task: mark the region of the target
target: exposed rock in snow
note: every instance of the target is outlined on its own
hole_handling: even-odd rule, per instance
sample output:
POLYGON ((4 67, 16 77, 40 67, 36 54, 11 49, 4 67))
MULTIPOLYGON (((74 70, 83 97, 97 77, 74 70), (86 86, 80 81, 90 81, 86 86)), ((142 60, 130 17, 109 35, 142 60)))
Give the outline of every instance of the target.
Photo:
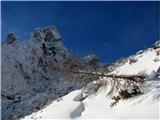
POLYGON ((84 118, 152 118, 158 118, 158 110, 157 105, 159 101, 159 87, 160 89, 159 80, 160 80, 158 67, 160 67, 160 54, 159 42, 156 42, 153 48, 142 50, 127 58, 118 60, 117 62, 107 66, 108 67, 103 67, 98 58, 94 55, 89 55, 83 58, 82 61, 75 58, 68 51, 63 44, 61 37, 55 26, 44 28, 37 28, 32 34, 30 39, 23 43, 12 33, 7 36, 6 41, 2 46, 2 91, 1 95, 2 99, 2 119, 16 119, 24 117, 27 119, 31 118, 36 119, 49 119, 66 118, 71 119, 75 118, 79 119, 84 118), (124 75, 128 75, 132 77, 134 75, 147 75, 143 82, 132 80, 122 76, 124 75), (146 105, 145 112, 142 108, 146 105), (116 74, 123 77, 115 77, 116 74), (105 74, 111 75, 113 76, 105 76, 105 74))
POLYGON ((105 69, 106 72, 110 72, 114 71, 117 67, 124 65, 128 60, 127 58, 121 58, 119 59, 114 63, 107 65, 107 67, 105 69))
POLYGON ((156 43, 155 41, 154 48, 155 49, 160 48, 160 41, 159 39, 156 43))
POLYGON ((132 64, 129 63, 129 61, 124 64, 123 66, 119 67, 114 71, 113 72, 113 73, 120 74, 128 74, 126 75, 137 74, 144 73, 148 75, 149 75, 153 72, 151 71, 156 71, 158 68, 160 64, 160 61, 155 62, 154 60, 155 58, 159 58, 160 56, 158 55, 157 54, 158 50, 159 52, 160 50, 159 48, 155 49, 153 49, 151 48, 146 50, 140 54, 136 54, 136 55, 130 57, 130 59, 134 59, 133 58, 137 60, 137 61, 132 64))

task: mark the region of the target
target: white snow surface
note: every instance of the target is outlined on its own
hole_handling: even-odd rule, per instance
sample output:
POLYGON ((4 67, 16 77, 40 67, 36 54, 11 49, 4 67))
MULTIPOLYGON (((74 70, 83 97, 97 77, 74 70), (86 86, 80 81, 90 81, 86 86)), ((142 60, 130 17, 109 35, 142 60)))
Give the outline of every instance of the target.
POLYGON ((25 117, 24 119, 59 119, 57 118, 66 119, 158 119, 159 117, 159 98, 155 99, 154 95, 158 94, 159 90, 157 89, 153 89, 153 90, 143 95, 133 98, 126 100, 121 100, 116 106, 112 107, 111 108, 109 104, 111 103, 110 99, 106 97, 106 95, 101 92, 98 95, 94 94, 86 98, 85 100, 81 101, 75 101, 75 97, 81 93, 81 90, 77 90, 72 92, 65 96, 58 102, 59 101, 54 101, 47 107, 38 112, 37 112, 25 117))
POLYGON ((22 119, 59 119, 57 118, 66 119, 159 119, 159 108, 160 103, 159 99, 160 93, 160 77, 158 77, 152 76, 153 72, 155 73, 160 65, 160 61, 154 61, 155 59, 159 59, 160 57, 157 53, 160 49, 149 49, 139 54, 138 53, 130 58, 133 58, 138 60, 130 65, 128 61, 123 65, 119 67, 114 71, 111 73, 122 75, 135 75, 140 73, 144 73, 150 76, 149 79, 151 81, 146 81, 142 86, 142 88, 144 92, 144 94, 124 100, 120 100, 116 105, 112 107, 110 106, 113 101, 107 96, 106 92, 109 88, 106 87, 108 86, 102 88, 97 92, 87 96, 84 100, 77 100, 77 98, 81 97, 82 91, 83 90, 77 90, 70 93, 60 99, 60 101, 54 101, 49 105, 45 108, 22 119))
POLYGON ((138 54, 134 56, 134 60, 135 59, 138 61, 132 64, 129 64, 129 61, 122 66, 117 68, 116 70, 111 73, 113 73, 121 75, 121 74, 126 75, 135 75, 143 72, 147 74, 147 75, 151 75, 152 73, 153 72, 157 70, 160 65, 160 61, 159 61, 155 62, 154 59, 158 59, 160 60, 160 55, 156 55, 158 54, 155 52, 160 51, 160 49, 155 50, 151 48, 150 49, 142 54, 138 54))

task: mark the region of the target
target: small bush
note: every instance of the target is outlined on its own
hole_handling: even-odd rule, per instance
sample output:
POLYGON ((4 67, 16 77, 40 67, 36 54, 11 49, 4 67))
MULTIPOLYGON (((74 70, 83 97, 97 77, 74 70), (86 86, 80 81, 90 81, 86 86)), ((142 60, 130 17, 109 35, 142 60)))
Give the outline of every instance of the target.
POLYGON ((132 95, 131 93, 130 93, 126 90, 121 90, 119 93, 122 99, 127 99, 133 96, 132 95))
POLYGON ((156 58, 152 61, 156 62, 160 61, 160 59, 158 58, 156 58))
POLYGON ((139 95, 144 93, 142 92, 141 92, 138 86, 133 86, 133 88, 130 92, 127 90, 122 90, 119 92, 119 96, 115 96, 111 98, 115 101, 112 103, 111 102, 111 107, 112 107, 117 104, 120 99, 126 99, 139 95))
POLYGON ((138 86, 133 86, 133 90, 132 88, 131 92, 129 92, 126 90, 121 90, 119 93, 121 98, 124 99, 128 99, 128 98, 136 96, 142 94, 142 93, 139 88, 138 86))

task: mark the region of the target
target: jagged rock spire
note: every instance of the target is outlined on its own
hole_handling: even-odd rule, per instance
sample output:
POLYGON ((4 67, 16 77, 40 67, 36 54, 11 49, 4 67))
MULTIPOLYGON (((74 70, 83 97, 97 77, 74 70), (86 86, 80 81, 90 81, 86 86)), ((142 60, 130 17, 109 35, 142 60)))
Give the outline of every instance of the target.
POLYGON ((48 27, 44 30, 44 31, 46 35, 46 39, 49 40, 57 40, 61 39, 61 37, 56 27, 54 26, 50 26, 48 27))
POLYGON ((56 41, 61 39, 61 37, 57 29, 53 24, 52 26, 50 26, 46 28, 37 28, 32 34, 31 38, 38 40, 51 41, 56 41))

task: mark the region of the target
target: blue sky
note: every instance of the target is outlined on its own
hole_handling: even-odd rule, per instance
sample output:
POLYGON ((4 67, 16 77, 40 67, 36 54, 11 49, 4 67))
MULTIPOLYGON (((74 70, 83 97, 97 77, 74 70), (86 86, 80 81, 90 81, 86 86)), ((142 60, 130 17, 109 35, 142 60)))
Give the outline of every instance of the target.
POLYGON ((160 39, 159 31, 160 23, 159 25, 160 13, 160 2, 108 2, 110 1, 102 2, 66 2, 37 2, 30 1, 26 2, 1 2, 1 12, 2 16, 1 20, 2 24, 2 41, 4 41, 6 36, 8 32, 14 32, 23 41, 29 39, 31 33, 35 28, 40 27, 46 27, 55 24, 61 34, 64 43, 68 50, 77 55, 82 56, 88 53, 95 53, 99 57, 102 62, 109 63, 113 62, 119 58, 131 55, 137 51, 146 47, 151 47, 156 40, 160 39))

